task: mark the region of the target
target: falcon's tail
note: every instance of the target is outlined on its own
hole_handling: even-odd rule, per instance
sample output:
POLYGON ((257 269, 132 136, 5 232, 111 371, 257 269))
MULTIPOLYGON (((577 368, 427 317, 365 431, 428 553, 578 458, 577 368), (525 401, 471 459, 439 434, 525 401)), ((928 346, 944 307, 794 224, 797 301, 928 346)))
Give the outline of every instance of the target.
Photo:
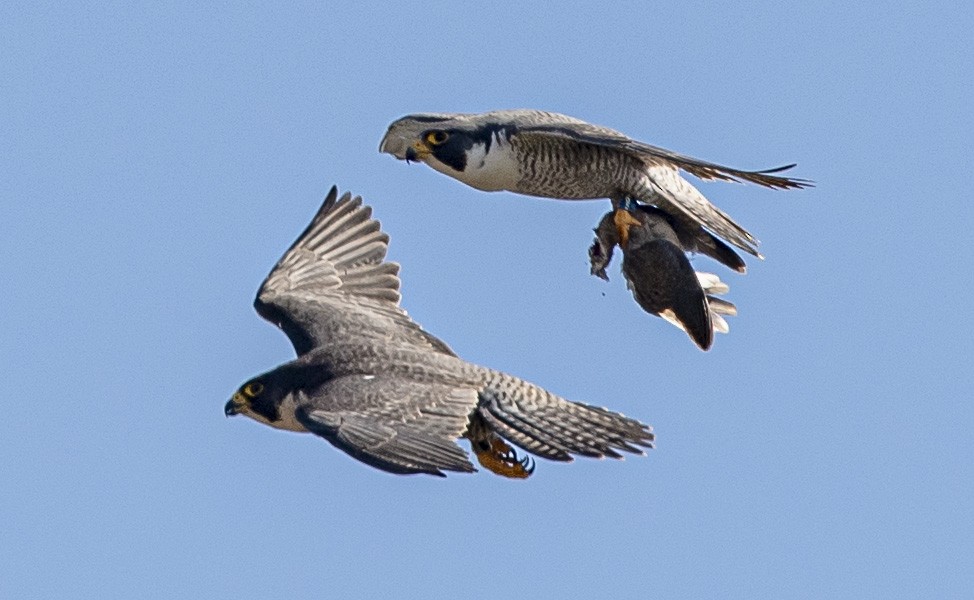
MULTIPOLYGON (((730 216, 714 205, 688 181, 682 177, 676 168, 660 165, 655 165, 648 168, 642 185, 644 189, 639 194, 639 199, 647 203, 655 205, 679 220, 690 220, 701 225, 714 234, 753 256, 763 258, 757 249, 759 242, 753 235, 733 220, 730 216)), ((722 262, 722 258, 714 257, 722 262)))
POLYGON ((606 457, 621 458, 619 451, 643 454, 642 448, 653 448, 654 435, 651 427, 618 413, 606 409, 566 400, 530 383, 496 371, 491 371, 487 384, 480 392, 477 412, 494 432, 528 452, 552 460, 569 461, 576 455, 601 458, 606 457))

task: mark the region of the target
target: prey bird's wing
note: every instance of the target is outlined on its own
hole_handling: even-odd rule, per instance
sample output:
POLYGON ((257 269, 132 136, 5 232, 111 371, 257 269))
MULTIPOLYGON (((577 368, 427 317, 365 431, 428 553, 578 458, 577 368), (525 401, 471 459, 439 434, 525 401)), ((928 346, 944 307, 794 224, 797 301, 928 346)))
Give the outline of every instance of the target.
POLYGON ((539 118, 538 113, 531 113, 522 120, 525 124, 517 124, 517 136, 548 136, 623 151, 640 159, 649 166, 664 164, 679 168, 703 180, 745 181, 776 189, 808 188, 814 184, 809 180, 783 177, 774 174, 793 168, 795 164, 755 171, 741 170, 709 162, 634 140, 616 130, 588 123, 567 116, 544 112, 545 118, 539 118))
POLYGON ((332 340, 353 337, 372 337, 386 342, 394 341, 453 355, 452 350, 442 341, 426 332, 399 307, 400 295, 399 264, 384 261, 388 246, 388 235, 382 232, 379 222, 371 218, 371 208, 363 205, 360 197, 346 193, 339 198, 337 188, 333 187, 312 222, 280 260, 262 284, 255 301, 255 308, 260 315, 278 326, 287 334, 299 356, 332 340))
POLYGON ((455 442, 466 429, 469 415, 475 408, 478 400, 476 389, 381 375, 375 376, 349 375, 332 380, 316 390, 296 412, 297 419, 310 431, 324 438, 353 457, 379 469, 399 474, 420 473, 443 475, 443 471, 471 472, 476 470, 470 462, 467 453, 455 442))
MULTIPOLYGON (((632 214, 633 220, 625 226, 627 244, 620 244, 620 231, 615 222, 616 211, 606 213, 595 230, 596 236, 589 251, 591 273, 607 280, 605 269, 611 259, 615 245, 620 247, 623 255, 622 272, 637 304, 647 312, 661 317, 686 332, 701 349, 706 350, 712 345, 714 332, 728 333, 729 328, 723 316, 736 315, 736 308, 732 303, 715 297, 729 292, 729 287, 713 274, 696 272, 684 252, 701 248, 701 238, 694 232, 680 229, 681 223, 660 209, 641 204, 632 214)), ((725 258, 734 257, 743 271, 744 264, 732 250, 723 245, 728 254, 725 258)), ((703 248, 708 255, 714 248, 703 248)), ((728 260, 725 265, 735 264, 728 260)))

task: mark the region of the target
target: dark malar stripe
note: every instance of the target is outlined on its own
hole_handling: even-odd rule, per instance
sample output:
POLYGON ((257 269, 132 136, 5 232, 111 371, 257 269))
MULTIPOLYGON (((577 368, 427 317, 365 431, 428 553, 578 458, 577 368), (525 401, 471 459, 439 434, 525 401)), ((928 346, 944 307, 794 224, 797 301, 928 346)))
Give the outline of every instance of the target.
POLYGON ((485 124, 469 135, 472 140, 485 144, 485 154, 490 152, 493 141, 494 134, 501 134, 509 142, 511 138, 518 131, 514 126, 493 122, 485 124))

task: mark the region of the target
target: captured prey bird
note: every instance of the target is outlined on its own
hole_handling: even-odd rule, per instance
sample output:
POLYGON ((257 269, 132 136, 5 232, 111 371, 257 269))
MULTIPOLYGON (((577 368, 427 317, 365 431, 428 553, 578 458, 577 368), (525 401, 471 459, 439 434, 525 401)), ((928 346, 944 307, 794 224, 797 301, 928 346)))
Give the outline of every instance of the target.
MULTIPOLYGON (((729 289, 716 275, 695 272, 685 252, 694 246, 696 240, 681 229, 678 222, 660 209, 646 205, 640 205, 631 210, 620 213, 606 212, 595 231, 596 237, 589 251, 592 274, 608 281, 605 270, 612 258, 614 248, 618 245, 623 253, 622 272, 637 303, 646 311, 661 317, 685 331, 702 350, 708 350, 712 345, 715 331, 726 333, 729 329, 723 316, 736 315, 736 306, 715 296, 725 294, 729 289)), ((721 249, 722 253, 716 253, 729 268, 743 270, 743 261, 719 240, 713 240, 715 248, 721 249)))
POLYGON ((806 188, 812 182, 775 175, 795 165, 757 171, 745 171, 707 162, 631 139, 620 132, 560 114, 536 110, 520 109, 473 114, 426 113, 409 115, 392 122, 380 144, 380 151, 404 160, 424 162, 436 170, 477 189, 487 191, 502 190, 539 197, 567 199, 610 198, 617 211, 636 201, 657 206, 693 235, 703 237, 702 229, 759 258, 757 239, 709 201, 680 174, 681 170, 702 179, 747 182, 777 189, 806 188))
POLYGON ((396 474, 424 473, 443 476, 445 471, 472 472, 476 470, 457 440, 467 438, 481 466, 504 477, 527 478, 534 471, 534 461, 527 455, 519 455, 510 443, 531 454, 552 460, 569 461, 575 456, 622 458, 621 452, 643 454, 642 448, 653 448, 654 434, 649 426, 606 409, 567 400, 516 377, 463 361, 441 340, 426 332, 400 308, 399 264, 385 261, 389 239, 362 200, 332 188, 313 220, 264 280, 255 300, 256 312, 282 329, 293 344, 297 358, 245 382, 225 405, 226 416, 242 414, 275 428, 318 435, 349 455, 373 467, 396 474))

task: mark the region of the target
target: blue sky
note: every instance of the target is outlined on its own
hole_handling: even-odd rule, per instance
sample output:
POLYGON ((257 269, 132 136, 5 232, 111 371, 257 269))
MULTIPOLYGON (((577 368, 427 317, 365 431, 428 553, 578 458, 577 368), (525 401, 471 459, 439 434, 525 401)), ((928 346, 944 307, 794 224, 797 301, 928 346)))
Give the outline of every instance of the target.
POLYGON ((250 3, 209 8, 195 2, 137 9, 128 3, 0 8, 0 371, 5 379, 0 444, 0 597, 431 598, 819 598, 967 597, 974 588, 974 474, 972 390, 970 192, 963 185, 972 165, 972 10, 967 3, 673 3, 565 4, 559 9, 504 2, 476 10, 453 3, 375 5, 250 3), (491 476, 394 477, 363 466, 320 440, 223 417, 222 405, 240 382, 293 356, 285 336, 255 315, 250 304, 261 280, 307 222, 332 184, 363 195, 392 237, 391 258, 403 264, 404 305, 413 317, 471 361, 511 372, 573 399, 610 407, 654 425, 659 446, 646 457, 558 464, 542 461, 526 483, 491 476), (572 203, 476 192, 423 166, 400 163, 376 151, 387 123, 408 112, 481 110, 542 107, 619 129, 640 140, 745 169, 799 162, 795 175, 816 180, 813 191, 777 192, 730 184, 700 184, 706 195, 760 238, 766 258, 740 277, 701 257, 697 267, 722 274, 741 313, 710 353, 700 353, 680 331, 638 310, 614 265, 609 285, 588 275, 585 250, 606 202, 572 203))

